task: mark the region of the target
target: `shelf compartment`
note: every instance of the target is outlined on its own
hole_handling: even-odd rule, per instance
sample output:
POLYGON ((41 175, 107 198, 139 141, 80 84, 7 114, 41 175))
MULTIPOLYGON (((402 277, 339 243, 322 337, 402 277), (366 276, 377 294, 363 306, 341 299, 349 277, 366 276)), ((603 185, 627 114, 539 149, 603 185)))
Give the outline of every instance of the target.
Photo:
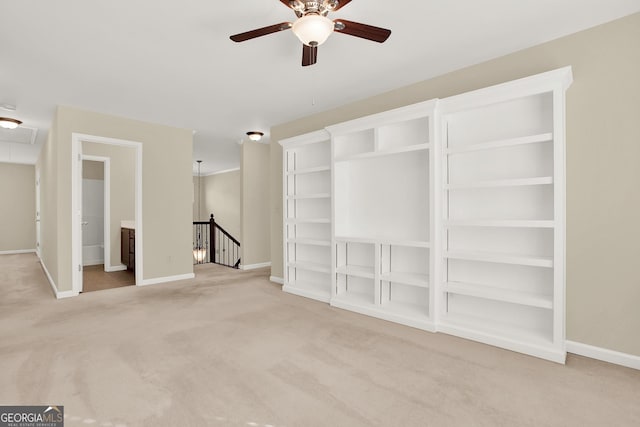
POLYGON ((509 339, 519 342, 533 343, 537 345, 550 346, 553 342, 553 316, 551 310, 534 307, 529 307, 498 301, 488 300, 471 296, 448 294, 448 310, 442 319, 444 324, 460 327, 472 331, 478 331, 486 334, 509 339))
POLYGON ((335 137, 334 142, 335 158, 348 157, 364 153, 373 152, 375 149, 375 141, 374 128, 353 132, 335 137))
POLYGON ((324 273, 331 273, 331 266, 326 264, 316 262, 300 261, 292 261, 287 264, 288 267, 298 269, 317 272, 324 273))
POLYGON ((396 284, 409 285, 414 287, 429 288, 430 254, 428 249, 424 248, 407 246, 389 245, 384 244, 380 246, 380 259, 381 279, 389 283, 382 286, 384 287, 396 284))
POLYGON ((448 228, 459 227, 485 227, 508 228, 555 228, 555 222, 551 220, 449 220, 444 222, 444 226, 448 228))
POLYGON ((553 177, 549 176, 543 177, 511 179, 475 181, 445 184, 444 188, 447 190, 462 190, 467 189, 490 188, 513 187, 526 186, 549 185, 553 184, 553 177))
POLYGON ((331 242, 329 240, 325 240, 306 238, 292 238, 287 240, 287 243, 292 244, 302 245, 319 246, 324 246, 329 247, 331 246, 331 242))
POLYGON ((450 253, 493 254, 500 254, 507 257, 526 258, 539 258, 543 259, 552 257, 554 252, 554 228, 532 228, 524 227, 518 228, 496 227, 451 227, 445 229, 446 248, 450 253))
POLYGON ((308 194, 299 194, 287 196, 287 199, 292 200, 318 199, 330 199, 332 194, 328 193, 310 193, 308 194))
POLYGON ((448 219, 457 221, 468 220, 517 220, 534 221, 539 220, 543 221, 552 220, 554 216, 554 186, 526 186, 524 187, 490 187, 450 192, 447 195, 447 213, 448 219))
POLYGON ((427 150, 418 152, 387 157, 377 157, 364 161, 338 163, 335 167, 335 195, 334 199, 335 223, 335 234, 341 236, 368 236, 386 240, 430 241, 430 211, 429 207, 430 193, 429 158, 430 154, 427 150))
POLYGON ((413 152, 420 151, 429 150, 431 147, 431 145, 426 143, 424 144, 419 144, 394 148, 387 149, 376 151, 353 154, 348 156, 337 157, 335 160, 337 162, 343 162, 364 159, 380 157, 413 152))
POLYGON ((332 221, 328 218, 289 218, 285 220, 286 224, 328 224, 332 221))
POLYGON ((503 288, 493 287, 484 285, 458 282, 448 282, 443 284, 443 291, 449 293, 464 295, 522 305, 546 309, 553 309, 553 299, 551 295, 542 295, 524 292, 503 288))
POLYGON ((357 277, 367 278, 374 279, 375 275, 374 267, 372 266, 344 265, 337 268, 336 273, 357 277))
POLYGON ((490 141, 488 142, 472 144, 458 147, 450 147, 444 150, 446 154, 464 153, 465 152, 485 150, 495 149, 515 146, 520 145, 553 141, 553 133, 541 133, 543 134, 532 135, 521 137, 490 141))
POLYGON ((552 141, 534 144, 525 144, 502 147, 494 150, 469 151, 447 155, 444 166, 446 169, 447 183, 469 183, 528 179, 534 177, 543 177, 554 176, 554 147, 552 141))
POLYGON ((397 239, 397 240, 380 237, 369 237, 347 236, 336 236, 336 241, 341 242, 368 243, 372 244, 393 245, 410 247, 425 248, 429 248, 431 243, 427 241, 405 240, 397 239))
POLYGON ((321 172, 330 171, 330 166, 326 165, 321 165, 323 166, 319 166, 302 169, 298 169, 287 171, 287 175, 296 175, 309 174, 321 172))
POLYGON ((344 294, 332 297, 330 304, 335 307, 393 322, 424 330, 435 332, 435 327, 425 307, 420 305, 392 301, 382 305, 373 304, 370 299, 370 295, 360 294, 344 294))
POLYGON ((284 213, 286 217, 290 219, 323 218, 331 218, 331 206, 330 199, 316 198, 309 198, 307 199, 287 199, 285 203, 286 212, 284 213))
POLYGON ((309 142, 299 145, 286 148, 284 160, 286 173, 296 173, 303 170, 318 167, 322 167, 330 164, 331 160, 331 145, 328 139, 320 138, 313 142, 309 142))
POLYGON ((331 175, 328 167, 323 167, 320 171, 315 167, 313 172, 309 171, 305 173, 288 174, 284 177, 285 183, 285 189, 287 198, 295 197, 299 195, 322 194, 331 194, 331 175))
POLYGON ((336 296, 344 300, 348 299, 352 301, 352 303, 365 304, 375 304, 378 293, 375 284, 376 283, 372 278, 348 275, 344 274, 338 274, 336 278, 336 296))
POLYGON ((515 327, 503 322, 494 322, 478 317, 459 314, 449 314, 442 317, 442 322, 438 329, 443 332, 508 349, 533 355, 557 362, 564 363, 564 356, 562 352, 555 349, 549 333, 515 327))
POLYGON ((382 125, 377 128, 377 150, 382 151, 391 150, 403 147, 425 144, 429 143, 430 127, 430 121, 429 117, 425 116, 412 119, 395 122, 382 125))
POLYGON ((404 302, 392 301, 388 301, 381 306, 381 310, 382 312, 391 314, 396 316, 400 316, 408 318, 421 319, 427 320, 429 317, 428 306, 424 305, 404 302))
POLYGON ((336 242, 336 260, 337 272, 343 274, 351 276, 373 279, 375 276, 375 245, 370 243, 350 242, 336 242))
POLYGON ((429 276, 425 274, 412 273, 394 272, 389 272, 387 273, 382 273, 381 280, 394 283, 398 283, 413 286, 424 288, 429 288, 429 276))
POLYGON ((296 224, 286 224, 286 240, 295 239, 306 239, 327 241, 331 240, 331 223, 298 223, 296 224))
POLYGON ((534 257, 501 253, 479 252, 463 251, 458 250, 454 251, 444 251, 444 258, 497 263, 511 264, 549 268, 553 268, 553 257, 534 257))

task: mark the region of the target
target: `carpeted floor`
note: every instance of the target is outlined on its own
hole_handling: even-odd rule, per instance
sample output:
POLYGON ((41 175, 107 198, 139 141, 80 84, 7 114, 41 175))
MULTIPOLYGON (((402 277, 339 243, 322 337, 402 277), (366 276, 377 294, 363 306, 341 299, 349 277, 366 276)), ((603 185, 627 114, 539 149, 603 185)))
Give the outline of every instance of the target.
POLYGON ((244 272, 213 265, 196 266, 196 279, 145 287, 128 287, 96 292, 56 301, 34 254, 0 256, 0 368, 0 404, 64 404, 67 427, 89 425, 109 427, 166 426, 260 426, 264 427, 333 426, 640 426, 640 372, 572 355, 564 366, 442 334, 434 334, 328 307, 328 305, 281 292, 280 287, 268 281, 268 269, 244 272))

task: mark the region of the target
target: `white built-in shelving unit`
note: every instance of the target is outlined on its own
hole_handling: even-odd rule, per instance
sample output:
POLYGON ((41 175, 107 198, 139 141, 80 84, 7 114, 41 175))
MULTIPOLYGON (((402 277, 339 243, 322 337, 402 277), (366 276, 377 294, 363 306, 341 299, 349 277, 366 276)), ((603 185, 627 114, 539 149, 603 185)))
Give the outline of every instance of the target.
POLYGON ((284 187, 285 291, 329 302, 333 306, 431 331, 444 332, 563 363, 565 358, 565 155, 564 132, 565 92, 573 79, 569 67, 440 100, 433 100, 330 126, 326 129, 281 141, 284 148, 284 187))
POLYGON ((435 199, 432 191, 434 174, 432 150, 434 146, 436 130, 434 119, 435 100, 327 127, 332 139, 334 164, 334 223, 335 270, 331 305, 346 309, 428 330, 434 330, 433 313, 433 289, 430 273, 432 269, 430 253, 434 231, 432 204, 435 199))
POLYGON ((283 289, 288 292, 322 301, 329 302, 331 295, 332 251, 331 239, 332 235, 331 218, 332 213, 331 196, 331 148, 329 134, 325 131, 319 131, 281 141, 283 148, 284 182, 283 195, 284 237, 285 283, 283 289))
POLYGON ((565 286, 564 257, 565 153, 564 132, 565 91, 571 82, 571 70, 566 68, 441 100, 440 104, 442 145, 440 161, 442 168, 441 256, 442 276, 439 292, 443 303, 439 308, 438 330, 560 362, 565 361, 565 286))

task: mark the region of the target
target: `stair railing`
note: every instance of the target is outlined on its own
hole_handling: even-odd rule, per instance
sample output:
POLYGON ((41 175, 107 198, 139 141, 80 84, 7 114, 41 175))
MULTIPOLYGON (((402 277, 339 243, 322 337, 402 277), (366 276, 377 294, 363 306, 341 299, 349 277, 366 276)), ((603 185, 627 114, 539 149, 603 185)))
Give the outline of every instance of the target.
POLYGON ((240 242, 221 226, 215 222, 214 215, 211 214, 209 221, 193 221, 193 230, 194 264, 214 263, 238 269, 241 261, 240 254, 240 242))

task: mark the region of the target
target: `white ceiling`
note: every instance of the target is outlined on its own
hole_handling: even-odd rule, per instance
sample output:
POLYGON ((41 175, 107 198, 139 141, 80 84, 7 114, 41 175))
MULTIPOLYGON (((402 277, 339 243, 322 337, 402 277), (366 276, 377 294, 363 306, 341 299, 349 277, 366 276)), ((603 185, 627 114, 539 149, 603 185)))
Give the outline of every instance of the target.
POLYGON ((640 0, 448 0, 444 1, 408 0, 399 1, 355 0, 330 16, 392 29, 388 42, 380 44, 336 33, 319 49, 317 65, 303 68, 300 64, 302 47, 290 30, 241 43, 229 41, 230 35, 296 18, 292 11, 276 0, 111 0, 107 1, 69 0, 0 0, 0 102, 17 105, 15 114, 0 110, 0 115, 9 115, 23 120, 25 125, 40 129, 35 148, 0 143, 0 161, 34 163, 50 125, 56 105, 68 105, 94 111, 195 130, 194 159, 203 159, 202 174, 239 167, 239 142, 248 130, 261 130, 268 135, 269 127, 516 51, 640 11, 640 0))

